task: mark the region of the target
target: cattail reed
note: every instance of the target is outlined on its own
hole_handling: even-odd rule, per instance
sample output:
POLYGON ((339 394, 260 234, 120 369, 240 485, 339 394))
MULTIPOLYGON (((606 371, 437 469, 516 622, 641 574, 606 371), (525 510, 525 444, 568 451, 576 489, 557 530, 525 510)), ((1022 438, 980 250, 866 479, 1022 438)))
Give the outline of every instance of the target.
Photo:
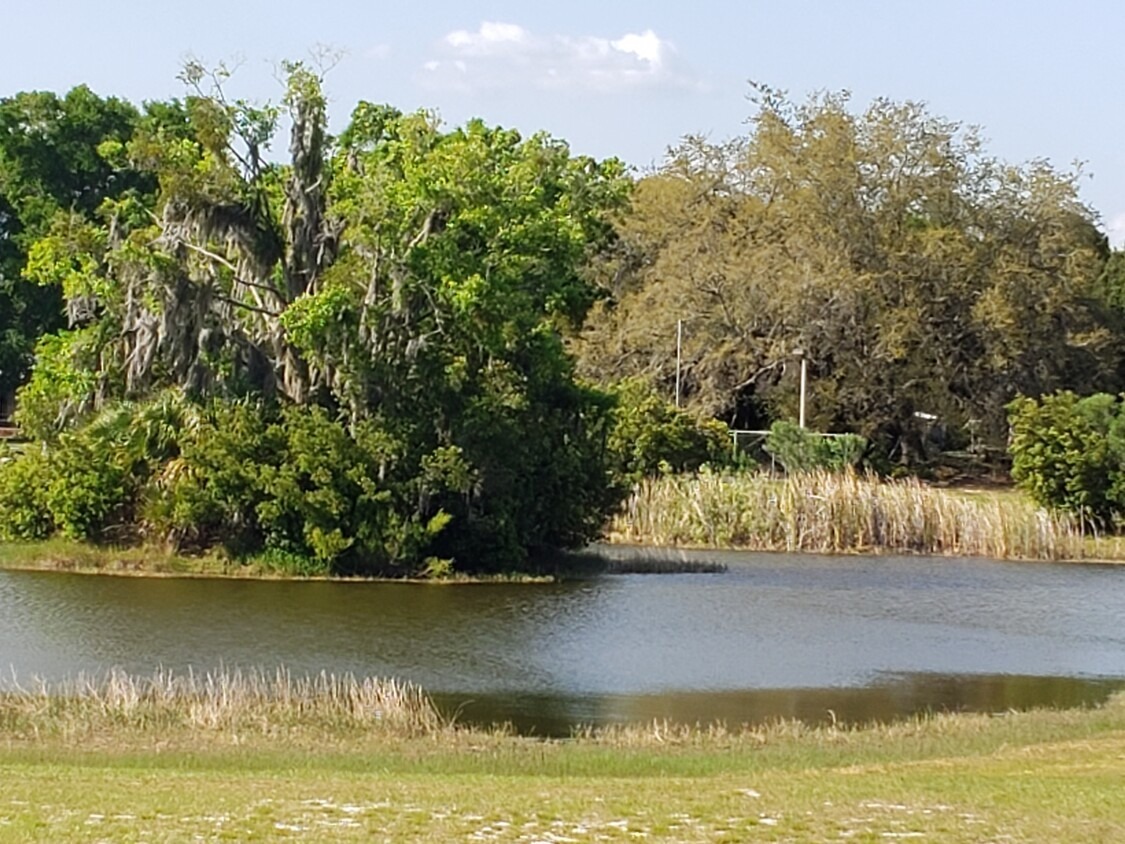
POLYGON ((778 479, 765 474, 703 474, 687 476, 668 476, 642 481, 610 525, 610 536, 621 541, 661 545, 723 547, 752 550, 824 553, 910 553, 1046 560, 1079 559, 1084 556, 1081 525, 1065 515, 1050 513, 1021 498, 959 494, 926 485, 916 479, 886 480, 850 473, 811 472, 778 479))

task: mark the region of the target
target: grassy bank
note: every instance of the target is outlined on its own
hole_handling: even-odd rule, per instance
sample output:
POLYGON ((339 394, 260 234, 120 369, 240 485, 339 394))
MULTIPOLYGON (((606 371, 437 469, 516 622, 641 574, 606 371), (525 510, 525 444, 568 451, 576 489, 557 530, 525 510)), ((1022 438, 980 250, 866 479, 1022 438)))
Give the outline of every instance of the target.
POLYGON ((933 487, 912 479, 887 481, 847 474, 814 473, 778 479, 765 474, 703 474, 695 476, 669 476, 643 481, 609 527, 611 537, 628 543, 822 553, 852 552, 942 554, 1040 560, 1083 559, 1091 550, 1077 524, 1067 517, 1047 513, 1017 494, 965 494, 933 487))
POLYGON ((39 541, 0 543, 0 568, 128 575, 238 577, 257 578, 285 576, 285 573, 253 561, 241 562, 214 554, 190 556, 173 553, 164 548, 155 546, 101 546, 59 538, 39 541))
MULTIPOLYGON (((0 542, 0 569, 71 572, 85 574, 106 574, 123 576, 325 580, 330 579, 376 580, 380 578, 346 578, 322 574, 310 575, 292 568, 273 564, 267 556, 238 560, 216 553, 193 555, 175 554, 160 546, 103 546, 59 538, 33 542, 0 542)), ((480 582, 533 582, 554 580, 553 576, 545 574, 504 573, 484 575, 467 575, 455 572, 446 576, 432 578, 423 582, 445 583, 480 582)), ((575 561, 579 571, 597 571, 595 562, 586 557, 575 561)))
POLYGON ((0 841, 352 840, 477 841, 883 841, 905 838, 946 842, 1120 840, 1124 834, 1125 701, 1119 698, 1097 710, 930 717, 860 729, 807 728, 791 721, 745 731, 655 725, 584 732, 571 741, 543 741, 459 728, 428 715, 425 699, 412 690, 368 681, 323 678, 303 687, 284 674, 254 679, 200 678, 169 692, 176 678, 116 678, 74 686, 63 696, 30 692, 0 697, 0 841))

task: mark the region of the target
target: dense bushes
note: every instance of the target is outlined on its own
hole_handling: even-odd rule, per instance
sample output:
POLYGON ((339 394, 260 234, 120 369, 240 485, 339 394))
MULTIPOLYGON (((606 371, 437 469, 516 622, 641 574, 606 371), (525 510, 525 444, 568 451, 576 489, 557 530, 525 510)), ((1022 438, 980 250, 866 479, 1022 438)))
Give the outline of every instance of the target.
POLYGON ((1101 393, 1081 398, 1068 390, 1036 399, 1021 397, 1008 405, 1011 433, 1012 477, 1040 505, 1076 512, 1104 526, 1125 513, 1125 419, 1121 402, 1111 395, 1101 393))
MULTIPOLYGON (((577 546, 596 536, 628 487, 645 477, 729 463, 731 450, 726 426, 678 411, 640 382, 625 382, 612 394, 548 379, 527 383, 522 401, 501 401, 483 389, 434 397, 446 411, 444 431, 437 431, 428 416, 392 423, 376 416, 347 425, 324 407, 273 404, 251 399, 194 402, 178 389, 164 390, 144 403, 115 403, 76 428, 31 446, 23 455, 7 454, 0 470, 0 539, 37 539, 56 534, 91 540, 146 540, 193 552, 222 547, 226 554, 294 574, 347 573, 411 576, 526 567, 535 548, 577 546)), ((788 469, 852 465, 863 449, 860 438, 826 440, 780 423, 771 434, 771 447, 788 469)))
POLYGON ((616 472, 623 481, 636 482, 643 477, 668 472, 694 471, 705 464, 713 465, 729 461, 731 454, 730 434, 726 426, 714 420, 702 420, 669 404, 650 385, 639 379, 628 379, 617 385, 613 392, 615 398, 614 423, 609 436, 608 447, 616 472))
POLYGON ((46 502, 46 491, 50 468, 49 461, 36 450, 18 456, 7 447, 0 443, 0 540, 30 540, 44 538, 55 531, 55 523, 46 502))
POLYGON ((765 442, 765 448, 783 467, 790 474, 818 470, 839 471, 856 466, 866 450, 867 442, 863 437, 853 434, 845 434, 831 437, 811 432, 788 421, 780 420, 772 425, 765 442))
POLYGON ((540 546, 571 546, 592 539, 622 492, 609 473, 603 446, 610 403, 607 398, 575 388, 571 396, 555 396, 554 411, 540 404, 505 411, 505 425, 478 408, 479 432, 459 431, 463 444, 424 445, 418 431, 395 431, 371 418, 348 428, 322 407, 278 407, 251 401, 219 401, 196 406, 174 390, 143 404, 122 403, 106 410, 85 425, 19 455, 7 452, 0 467, 0 539, 31 540, 59 534, 78 539, 146 539, 193 551, 221 547, 236 558, 250 557, 293 574, 372 573, 408 576, 446 573, 456 563, 458 570, 507 569, 526 565, 528 552, 540 546))
POLYGON ((289 408, 279 411, 248 403, 215 404, 193 436, 184 441, 180 457, 165 464, 148 489, 144 520, 150 531, 177 544, 197 548, 221 544, 236 556, 265 552, 265 561, 298 574, 344 570, 412 574, 425 559, 425 546, 449 519, 444 513, 405 519, 399 515, 414 487, 440 486, 443 479, 428 475, 411 484, 401 477, 396 443, 372 423, 362 423, 351 433, 320 408, 289 408))
POLYGON ((0 465, 0 540, 35 540, 56 534, 73 539, 103 539, 123 522, 123 512, 130 500, 131 479, 115 457, 97 448, 86 436, 67 436, 51 449, 33 448, 23 455, 5 454, 0 465))

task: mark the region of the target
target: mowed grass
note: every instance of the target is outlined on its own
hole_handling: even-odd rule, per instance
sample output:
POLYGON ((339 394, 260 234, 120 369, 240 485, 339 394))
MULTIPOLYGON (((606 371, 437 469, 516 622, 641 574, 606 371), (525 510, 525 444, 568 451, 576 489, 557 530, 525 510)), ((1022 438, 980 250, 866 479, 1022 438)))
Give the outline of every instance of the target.
MULTIPOLYGON (((284 840, 589 842, 598 841, 1125 841, 1125 699, 1118 696, 1101 709, 979 715, 940 715, 860 729, 811 728, 791 721, 747 730, 652 725, 583 732, 566 741, 544 741, 428 720, 361 717, 362 706, 338 703, 349 683, 333 681, 291 707, 272 701, 255 721, 251 707, 235 706, 231 718, 203 719, 190 716, 190 695, 160 707, 126 713, 103 694, 101 707, 86 700, 81 720, 67 716, 74 696, 47 708, 35 693, 4 701, 7 713, 0 735, 0 841, 263 841, 284 840)), ((417 714, 417 697, 395 697, 417 714)), ((374 706, 372 693, 355 699, 374 706)), ((197 706, 223 706, 205 698, 197 706)), ((284 678, 274 691, 293 686, 284 678)))

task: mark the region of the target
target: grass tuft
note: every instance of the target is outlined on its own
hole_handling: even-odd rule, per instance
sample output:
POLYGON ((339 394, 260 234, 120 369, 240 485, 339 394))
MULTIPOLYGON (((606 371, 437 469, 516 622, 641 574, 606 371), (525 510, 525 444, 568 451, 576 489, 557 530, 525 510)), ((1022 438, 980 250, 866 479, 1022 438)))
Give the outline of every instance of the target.
POLYGON ((296 677, 283 667, 272 672, 232 670, 178 674, 163 669, 141 678, 116 669, 99 676, 82 675, 55 685, 37 681, 32 688, 18 687, 0 695, 0 733, 25 737, 52 735, 67 737, 117 730, 138 731, 174 731, 251 732, 271 735, 299 727, 335 731, 356 731, 386 733, 401 737, 436 734, 449 726, 424 693, 411 684, 389 679, 364 678, 323 672, 314 676, 296 677))

